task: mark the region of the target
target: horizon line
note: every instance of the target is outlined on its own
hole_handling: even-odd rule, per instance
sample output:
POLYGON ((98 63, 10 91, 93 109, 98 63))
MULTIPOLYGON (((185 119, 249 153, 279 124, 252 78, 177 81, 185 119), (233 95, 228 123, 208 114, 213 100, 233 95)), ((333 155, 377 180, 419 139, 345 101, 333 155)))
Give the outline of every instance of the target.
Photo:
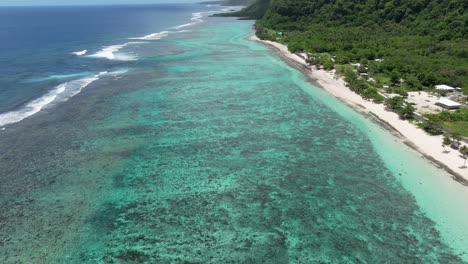
POLYGON ((58 4, 60 5, 54 4, 40 4, 38 5, 34 4, 30 5, 26 4, 22 5, 4 5, 0 4, 0 8, 3 7, 84 7, 89 6, 87 7, 102 6, 125 6, 146 5, 164 5, 171 4, 169 5, 180 4, 201 4, 205 1, 199 1, 195 2, 178 2, 174 3, 169 2, 153 3, 113 3, 105 4, 107 3, 97 4, 58 4))

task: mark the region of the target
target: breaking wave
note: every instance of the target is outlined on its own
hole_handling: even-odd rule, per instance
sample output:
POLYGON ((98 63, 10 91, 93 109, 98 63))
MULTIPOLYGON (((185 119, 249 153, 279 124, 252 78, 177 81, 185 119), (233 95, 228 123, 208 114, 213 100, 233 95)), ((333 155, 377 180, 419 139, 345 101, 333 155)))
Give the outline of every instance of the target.
POLYGON ((175 29, 179 29, 187 27, 203 22, 203 12, 198 12, 196 13, 192 13, 192 17, 191 20, 192 22, 185 24, 174 27, 175 29))
POLYGON ((74 52, 70 53, 73 54, 77 56, 81 56, 86 54, 87 52, 87 50, 83 50, 81 51, 74 52))
POLYGON ((102 76, 109 75, 113 76, 125 73, 127 69, 110 72, 102 72, 98 74, 84 78, 63 83, 54 87, 54 88, 45 94, 38 98, 30 101, 26 103, 18 109, 8 112, 0 113, 0 126, 4 126, 10 124, 19 122, 28 117, 37 113, 46 107, 53 104, 66 101, 80 92, 84 88, 97 80, 102 76))
POLYGON ((143 43, 145 42, 129 42, 123 44, 108 46, 104 46, 101 50, 94 54, 90 55, 88 55, 88 57, 99 58, 105 58, 111 60, 129 61, 133 61, 138 59, 136 55, 123 53, 117 52, 120 50, 130 45, 143 43))

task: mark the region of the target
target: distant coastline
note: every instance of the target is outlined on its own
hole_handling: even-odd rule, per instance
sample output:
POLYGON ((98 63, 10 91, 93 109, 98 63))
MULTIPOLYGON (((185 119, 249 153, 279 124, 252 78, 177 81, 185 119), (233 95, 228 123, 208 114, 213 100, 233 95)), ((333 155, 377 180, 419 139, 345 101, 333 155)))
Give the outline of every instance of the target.
POLYGON ((459 156, 459 151, 452 149, 446 154, 441 146, 443 136, 434 136, 428 134, 407 121, 399 118, 398 114, 386 110, 384 105, 365 100, 359 95, 350 90, 347 86, 343 78, 335 73, 335 70, 329 71, 317 68, 308 64, 305 59, 295 54, 291 53, 285 45, 275 42, 267 40, 262 40, 254 34, 247 39, 261 43, 272 48, 279 54, 282 59, 303 72, 316 84, 331 94, 360 112, 376 120, 385 128, 390 130, 407 145, 420 153, 434 165, 447 171, 458 181, 468 187, 468 176, 467 169, 461 167, 463 161, 459 156))

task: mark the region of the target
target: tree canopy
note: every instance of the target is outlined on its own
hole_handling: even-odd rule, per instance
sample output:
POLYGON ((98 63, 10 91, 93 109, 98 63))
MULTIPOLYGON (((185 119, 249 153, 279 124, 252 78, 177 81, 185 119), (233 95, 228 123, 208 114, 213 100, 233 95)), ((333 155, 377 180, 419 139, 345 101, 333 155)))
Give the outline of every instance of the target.
POLYGON ((351 62, 382 60, 381 63, 369 63, 370 72, 385 74, 394 81, 404 79, 408 90, 424 90, 438 84, 444 84, 464 88, 465 93, 468 92, 468 27, 467 0, 415 0, 411 1, 397 0, 258 0, 256 5, 262 3, 268 5, 263 15, 256 14, 256 18, 263 17, 257 23, 258 32, 261 37, 282 42, 287 45, 293 52, 302 50, 313 53, 327 53, 336 57, 337 64, 345 64, 351 62), (279 31, 284 32, 281 38, 273 34, 279 31))

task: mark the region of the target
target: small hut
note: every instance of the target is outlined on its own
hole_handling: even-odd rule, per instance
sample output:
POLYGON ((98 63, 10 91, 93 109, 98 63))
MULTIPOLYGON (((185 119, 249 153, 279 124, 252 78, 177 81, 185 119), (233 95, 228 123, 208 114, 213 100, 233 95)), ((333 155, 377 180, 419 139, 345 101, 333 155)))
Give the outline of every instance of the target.
POLYGON ((441 98, 436 102, 436 106, 437 105, 447 109, 459 109, 461 106, 462 105, 458 103, 453 101, 446 98, 441 98))
POLYGON ((447 85, 436 85, 435 88, 436 90, 443 91, 452 91, 456 90, 455 88, 447 85))

